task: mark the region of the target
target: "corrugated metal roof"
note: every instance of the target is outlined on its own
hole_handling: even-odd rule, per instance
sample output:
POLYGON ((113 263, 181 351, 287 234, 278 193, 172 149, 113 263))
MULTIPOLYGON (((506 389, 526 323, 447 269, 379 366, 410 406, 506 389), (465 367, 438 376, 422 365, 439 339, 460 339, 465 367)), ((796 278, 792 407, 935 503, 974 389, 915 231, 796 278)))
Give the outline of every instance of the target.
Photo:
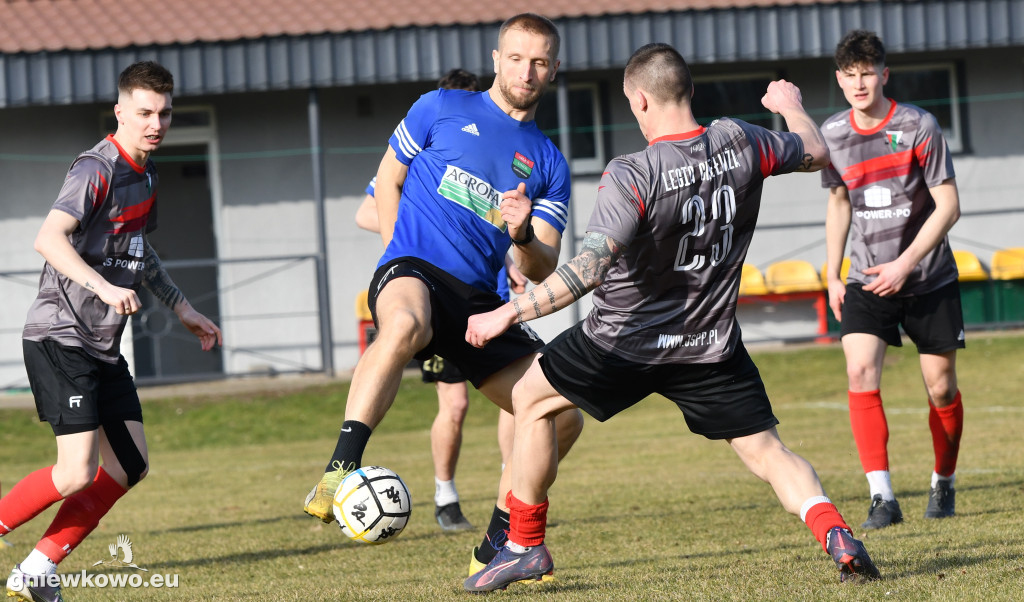
MULTIPOLYGON (((113 100, 117 73, 130 62, 144 58, 159 60, 176 74, 176 96, 432 80, 455 64, 479 73, 490 72, 490 57, 500 20, 478 24, 445 24, 317 33, 308 32, 228 40, 182 40, 93 49, 7 53, 0 54, 0 107, 85 103, 113 100)), ((636 47, 651 41, 671 42, 692 63, 780 60, 831 56, 838 39, 849 29, 861 27, 879 31, 890 53, 1024 45, 1024 0, 934 0, 917 2, 796 3, 766 6, 761 2, 749 2, 743 7, 556 17, 562 36, 562 70, 577 71, 621 67, 636 47)), ((107 4, 109 0, 62 0, 38 4, 107 4)), ((167 11, 162 9, 151 17, 160 22, 167 11)), ((250 0, 251 4, 263 6, 270 0, 250 0)), ((24 0, 15 0, 0 7, 24 4, 24 0)), ((698 4, 716 7, 727 3, 708 2, 698 4)))
MULTIPOLYGON (((376 2, 344 0, 163 0, 158 4, 117 0, 7 0, 0 3, 0 52, 7 53, 118 48, 140 46, 218 42, 281 36, 298 36, 401 28, 483 24, 501 21, 519 11, 498 0, 389 0, 376 2)), ((543 6, 543 13, 551 19, 600 15, 780 5, 814 4, 816 0, 547 0, 543 6)), ((829 4, 855 0, 832 0, 829 4)))

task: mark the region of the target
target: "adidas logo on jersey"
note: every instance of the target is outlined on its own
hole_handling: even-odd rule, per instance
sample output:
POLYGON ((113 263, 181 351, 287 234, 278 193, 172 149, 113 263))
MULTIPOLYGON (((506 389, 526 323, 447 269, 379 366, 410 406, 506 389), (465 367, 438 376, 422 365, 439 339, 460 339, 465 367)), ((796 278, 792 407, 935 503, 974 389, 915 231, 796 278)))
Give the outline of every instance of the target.
POLYGON ((479 131, 475 123, 472 123, 460 129, 475 136, 480 136, 479 131))

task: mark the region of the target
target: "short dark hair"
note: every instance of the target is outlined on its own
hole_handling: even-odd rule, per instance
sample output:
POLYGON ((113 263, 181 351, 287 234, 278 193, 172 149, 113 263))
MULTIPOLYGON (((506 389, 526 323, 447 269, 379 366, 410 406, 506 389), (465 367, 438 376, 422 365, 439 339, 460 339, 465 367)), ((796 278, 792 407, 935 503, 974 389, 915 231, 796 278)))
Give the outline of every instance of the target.
POLYGON ((624 73, 624 82, 627 89, 642 89, 658 102, 677 104, 682 101, 690 102, 693 92, 693 82, 687 63, 680 53, 669 44, 661 43, 652 43, 643 46, 636 50, 627 62, 624 73))
POLYGON ((880 38, 874 32, 858 29, 848 32, 837 45, 834 58, 837 69, 843 71, 855 66, 864 64, 879 65, 884 65, 886 60, 886 51, 880 38))
POLYGON ((479 82, 477 76, 470 72, 460 68, 455 68, 445 73, 438 82, 438 88, 474 91, 479 91, 479 82))
POLYGON ((153 61, 139 61, 127 67, 121 72, 118 83, 118 93, 129 95, 136 89, 148 90, 160 93, 172 93, 174 86, 173 76, 168 69, 153 61))
POLYGON ((552 21, 540 15, 528 12, 519 14, 509 18, 501 25, 498 36, 499 46, 506 32, 511 29, 519 29, 529 33, 534 33, 547 36, 551 44, 551 54, 549 58, 553 60, 557 59, 560 48, 560 33, 552 21))

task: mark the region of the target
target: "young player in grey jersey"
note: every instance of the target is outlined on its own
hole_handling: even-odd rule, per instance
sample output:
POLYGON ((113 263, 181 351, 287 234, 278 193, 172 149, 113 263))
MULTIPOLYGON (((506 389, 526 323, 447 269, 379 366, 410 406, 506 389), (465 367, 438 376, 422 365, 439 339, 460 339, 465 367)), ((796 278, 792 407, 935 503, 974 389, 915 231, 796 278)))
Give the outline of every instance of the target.
POLYGON ((64 500, 47 530, 30 555, 14 568, 6 583, 8 595, 32 602, 62 600, 55 567, 92 531, 117 500, 147 474, 148 458, 140 401, 125 359, 119 354, 121 336, 129 316, 140 310, 138 287, 144 284, 157 299, 168 305, 207 351, 221 343, 221 331, 211 320, 194 310, 166 273, 145 235, 156 227, 157 174, 149 155, 159 147, 171 122, 173 77, 164 67, 149 61, 132 64, 122 72, 118 83, 117 130, 75 161, 53 206, 35 239, 35 249, 46 259, 38 294, 29 311, 23 335, 25 363, 40 420, 49 422, 56 438, 57 463, 24 476, 0 501, 0 536, 8 533, 60 500, 64 500))
POLYGON ((878 578, 878 570, 826 495, 811 465, 785 447, 777 434, 775 417, 756 368, 743 347, 734 314, 742 265, 757 218, 763 181, 769 175, 822 169, 828 163, 828 150, 815 124, 803 109, 799 89, 784 80, 771 83, 761 103, 783 117, 792 133, 775 132, 732 119, 721 119, 704 128, 698 125, 691 111, 692 80, 683 57, 667 44, 651 44, 638 49, 626 64, 623 89, 649 147, 614 160, 606 168, 581 252, 530 292, 493 311, 470 317, 466 340, 480 348, 511 325, 559 311, 595 288, 594 309, 585 321, 550 342, 513 390, 515 437, 512 456, 511 525, 509 543, 488 566, 469 578, 463 586, 473 592, 501 589, 514 580, 540 577, 554 568, 544 541, 549 489, 556 473, 553 419, 561 413, 579 407, 602 422, 656 391, 679 405, 690 429, 711 439, 725 439, 754 474, 771 485, 787 511, 799 515, 838 566, 841 580, 878 578))
POLYGON ((882 41, 870 31, 854 30, 839 42, 835 55, 837 81, 851 107, 827 119, 821 129, 831 150, 831 165, 821 172, 822 185, 830 189, 826 221, 827 275, 830 307, 841 324, 841 338, 847 365, 851 427, 872 500, 864 528, 879 529, 904 520, 891 484, 887 448, 889 432, 880 394, 881 373, 888 345, 901 346, 900 325, 917 346, 929 405, 929 421, 935 458, 925 518, 945 518, 955 515, 954 482, 964 415, 955 369, 957 349, 965 347, 957 270, 946 234, 959 218, 959 200, 950 153, 935 118, 924 110, 886 98, 882 90, 889 77, 882 41), (850 244, 850 269, 847 285, 839 276, 848 237, 850 244))

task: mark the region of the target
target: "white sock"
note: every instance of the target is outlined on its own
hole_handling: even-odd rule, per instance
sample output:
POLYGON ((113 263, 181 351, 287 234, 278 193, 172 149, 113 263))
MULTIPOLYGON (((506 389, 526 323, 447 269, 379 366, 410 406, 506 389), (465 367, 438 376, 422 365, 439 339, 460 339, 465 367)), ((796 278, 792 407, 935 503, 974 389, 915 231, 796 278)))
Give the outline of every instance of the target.
POLYGON ((948 482, 949 486, 953 487, 955 480, 955 473, 951 475, 947 476, 942 476, 937 473, 933 471, 931 479, 931 487, 934 488, 938 485, 939 481, 944 481, 948 482))
POLYGON ((21 562, 20 568, 23 573, 34 575, 51 574, 56 573, 57 565, 48 557, 38 550, 34 549, 27 558, 21 562))
POLYGON ((454 484, 454 479, 446 481, 441 481, 435 477, 435 493, 434 497, 435 505, 439 507, 454 503, 459 501, 459 496, 454 484))
POLYGON ((801 521, 806 522, 806 516, 808 511, 814 506, 820 503, 831 503, 831 500, 826 496, 816 496, 807 499, 802 505, 800 511, 800 517, 801 521))
POLYGON ((506 542, 506 547, 516 554, 522 554, 532 549, 532 546, 524 546, 515 543, 510 540, 506 542))
POLYGON ((895 498, 891 483, 889 471, 872 471, 865 474, 869 484, 871 498, 876 495, 880 495, 884 501, 893 501, 895 498))

